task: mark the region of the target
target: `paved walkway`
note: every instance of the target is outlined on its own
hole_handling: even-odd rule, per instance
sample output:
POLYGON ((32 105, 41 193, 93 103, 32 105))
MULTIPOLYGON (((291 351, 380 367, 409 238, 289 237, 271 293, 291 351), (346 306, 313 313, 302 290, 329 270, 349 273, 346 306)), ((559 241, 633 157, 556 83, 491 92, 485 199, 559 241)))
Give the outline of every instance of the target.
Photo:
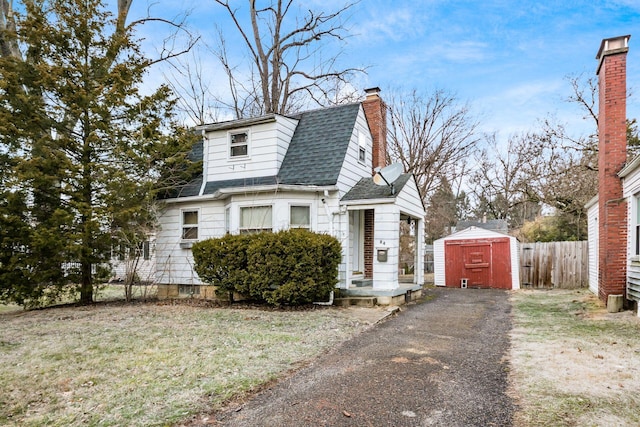
POLYGON ((509 333, 511 327, 510 308, 507 292, 498 290, 448 289, 429 289, 432 300, 407 307, 397 316, 390 318, 359 335, 274 387, 259 394, 239 409, 217 414, 217 425, 228 426, 471 426, 511 426, 514 405, 506 393, 507 386, 509 333))

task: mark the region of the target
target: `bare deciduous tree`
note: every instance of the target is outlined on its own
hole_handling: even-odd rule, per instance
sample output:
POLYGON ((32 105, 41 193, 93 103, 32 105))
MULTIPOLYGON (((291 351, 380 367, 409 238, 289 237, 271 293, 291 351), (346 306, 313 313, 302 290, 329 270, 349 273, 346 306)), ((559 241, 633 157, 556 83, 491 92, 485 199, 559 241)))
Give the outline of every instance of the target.
POLYGON ((344 41, 347 36, 345 24, 350 9, 355 3, 349 3, 334 12, 308 10, 304 13, 295 9, 295 0, 274 0, 266 2, 264 6, 258 6, 256 0, 248 0, 248 16, 243 16, 242 11, 226 0, 214 0, 227 11, 249 55, 248 74, 239 72, 229 59, 225 39, 221 36, 216 54, 227 74, 232 95, 232 109, 237 118, 249 115, 276 113, 283 114, 298 110, 305 101, 310 99, 321 105, 333 103, 337 93, 336 88, 346 86, 352 77, 363 70, 356 68, 339 68, 337 64, 339 53, 328 57, 322 57, 323 50, 330 41, 344 41))
POLYGON ((219 107, 211 87, 212 83, 211 76, 207 76, 205 72, 205 67, 202 62, 202 52, 197 48, 192 50, 190 56, 185 58, 179 58, 171 62, 171 71, 164 76, 171 90, 178 95, 178 109, 184 114, 183 118, 195 125, 200 125, 213 122, 217 120, 217 114, 219 107))
POLYGON ((561 235, 577 239, 584 238, 584 205, 595 195, 597 182, 597 173, 591 166, 592 160, 579 148, 567 149, 567 139, 559 138, 557 133, 549 132, 544 127, 539 131, 512 135, 503 148, 492 138, 487 148, 478 158, 478 166, 472 177, 474 193, 479 203, 477 210, 479 216, 484 214, 493 219, 507 219, 511 229, 518 229, 541 213, 541 206, 544 205, 554 209, 557 216, 562 216, 565 227, 569 226, 573 229, 561 235))
POLYGON ((535 179, 540 179, 539 173, 543 161, 544 147, 540 144, 538 139, 529 134, 521 134, 510 137, 504 147, 500 146, 494 134, 487 138, 487 147, 478 154, 476 160, 477 167, 472 175, 472 190, 478 201, 477 213, 478 217, 485 216, 491 219, 504 219, 508 221, 510 228, 519 228, 525 220, 534 218, 540 212, 537 203, 532 204, 531 189, 535 179))
POLYGON ((468 106, 460 103, 455 96, 443 90, 437 90, 427 97, 414 90, 408 93, 393 93, 388 100, 389 116, 388 145, 388 153, 391 161, 402 162, 405 171, 415 175, 422 197, 428 199, 443 177, 452 182, 458 178, 468 158, 476 151, 481 138, 477 131, 479 123, 472 116, 468 106))

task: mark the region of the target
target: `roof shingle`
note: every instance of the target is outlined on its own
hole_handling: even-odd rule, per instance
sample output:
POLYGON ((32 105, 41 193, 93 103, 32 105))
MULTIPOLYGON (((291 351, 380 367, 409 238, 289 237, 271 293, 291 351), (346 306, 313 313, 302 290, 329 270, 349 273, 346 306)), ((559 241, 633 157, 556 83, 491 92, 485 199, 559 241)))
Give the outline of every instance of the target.
POLYGON ((411 174, 401 174, 396 181, 393 182, 393 194, 390 186, 384 185, 385 186, 376 185, 373 181, 373 177, 362 178, 355 186, 342 197, 341 201, 355 201, 362 200, 385 199, 395 199, 400 191, 404 188, 405 184, 409 181, 411 174))
POLYGON ((279 182, 283 184, 318 185, 332 185, 336 184, 354 128, 360 104, 349 104, 345 105, 327 108, 302 113, 278 175, 279 182))

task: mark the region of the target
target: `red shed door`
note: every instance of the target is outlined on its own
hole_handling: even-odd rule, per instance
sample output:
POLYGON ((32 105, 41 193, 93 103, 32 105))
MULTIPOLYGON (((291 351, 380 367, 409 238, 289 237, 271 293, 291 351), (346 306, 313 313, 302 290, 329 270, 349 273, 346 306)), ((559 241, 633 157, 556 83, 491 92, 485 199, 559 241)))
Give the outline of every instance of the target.
POLYGON ((462 240, 445 241, 445 267, 446 287, 460 287, 462 279, 466 279, 468 287, 511 289, 511 272, 510 243, 508 238, 494 238, 490 239, 462 240))

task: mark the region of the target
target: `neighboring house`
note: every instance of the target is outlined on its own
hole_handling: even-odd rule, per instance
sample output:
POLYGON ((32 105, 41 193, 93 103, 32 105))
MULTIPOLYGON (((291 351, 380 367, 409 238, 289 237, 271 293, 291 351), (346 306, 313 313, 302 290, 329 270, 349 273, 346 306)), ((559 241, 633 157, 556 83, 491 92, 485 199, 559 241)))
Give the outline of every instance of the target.
POLYGON ((155 261, 155 235, 151 234, 148 239, 140 243, 137 248, 127 248, 127 245, 123 244, 118 247, 112 248, 111 260, 110 264, 112 275, 111 282, 124 282, 128 273, 135 273, 140 281, 146 283, 155 281, 156 268, 155 261))
POLYGON ((434 282, 436 286, 443 286, 461 288, 483 288, 520 289, 519 268, 519 249, 517 239, 504 233, 473 226, 471 226, 443 238, 434 241, 434 282))
POLYGON ((457 222, 455 229, 453 232, 462 231, 470 227, 474 227, 499 232, 504 234, 508 234, 508 222, 504 219, 500 219, 488 220, 484 217, 481 221, 477 221, 463 220, 457 222))
POLYGON ((599 83, 599 107, 598 136, 599 140, 598 195, 586 205, 588 211, 589 253, 589 288, 607 303, 610 295, 623 295, 627 302, 640 302, 640 156, 627 162, 626 105, 626 60, 630 35, 603 40, 596 58, 599 62, 597 72, 599 83))
POLYGON ((193 242, 226 234, 281 230, 296 227, 301 227, 335 236, 342 243, 343 253, 338 279, 344 294, 351 292, 383 297, 394 297, 421 288, 423 281, 423 229, 424 208, 413 174, 401 174, 392 187, 375 185, 372 178, 373 168, 386 166, 386 108, 376 88, 368 90, 364 102, 314 110, 290 116, 274 114, 258 117, 210 124, 197 127, 203 138, 193 151, 203 162, 202 176, 176 191, 175 197, 164 200, 166 208, 160 219, 161 227, 156 240, 157 280, 160 298, 193 295, 208 298, 214 297, 212 289, 200 280, 194 270, 191 249, 193 242), (399 284, 399 241, 401 221, 409 223, 418 243, 414 245, 415 273, 410 284, 399 284))

